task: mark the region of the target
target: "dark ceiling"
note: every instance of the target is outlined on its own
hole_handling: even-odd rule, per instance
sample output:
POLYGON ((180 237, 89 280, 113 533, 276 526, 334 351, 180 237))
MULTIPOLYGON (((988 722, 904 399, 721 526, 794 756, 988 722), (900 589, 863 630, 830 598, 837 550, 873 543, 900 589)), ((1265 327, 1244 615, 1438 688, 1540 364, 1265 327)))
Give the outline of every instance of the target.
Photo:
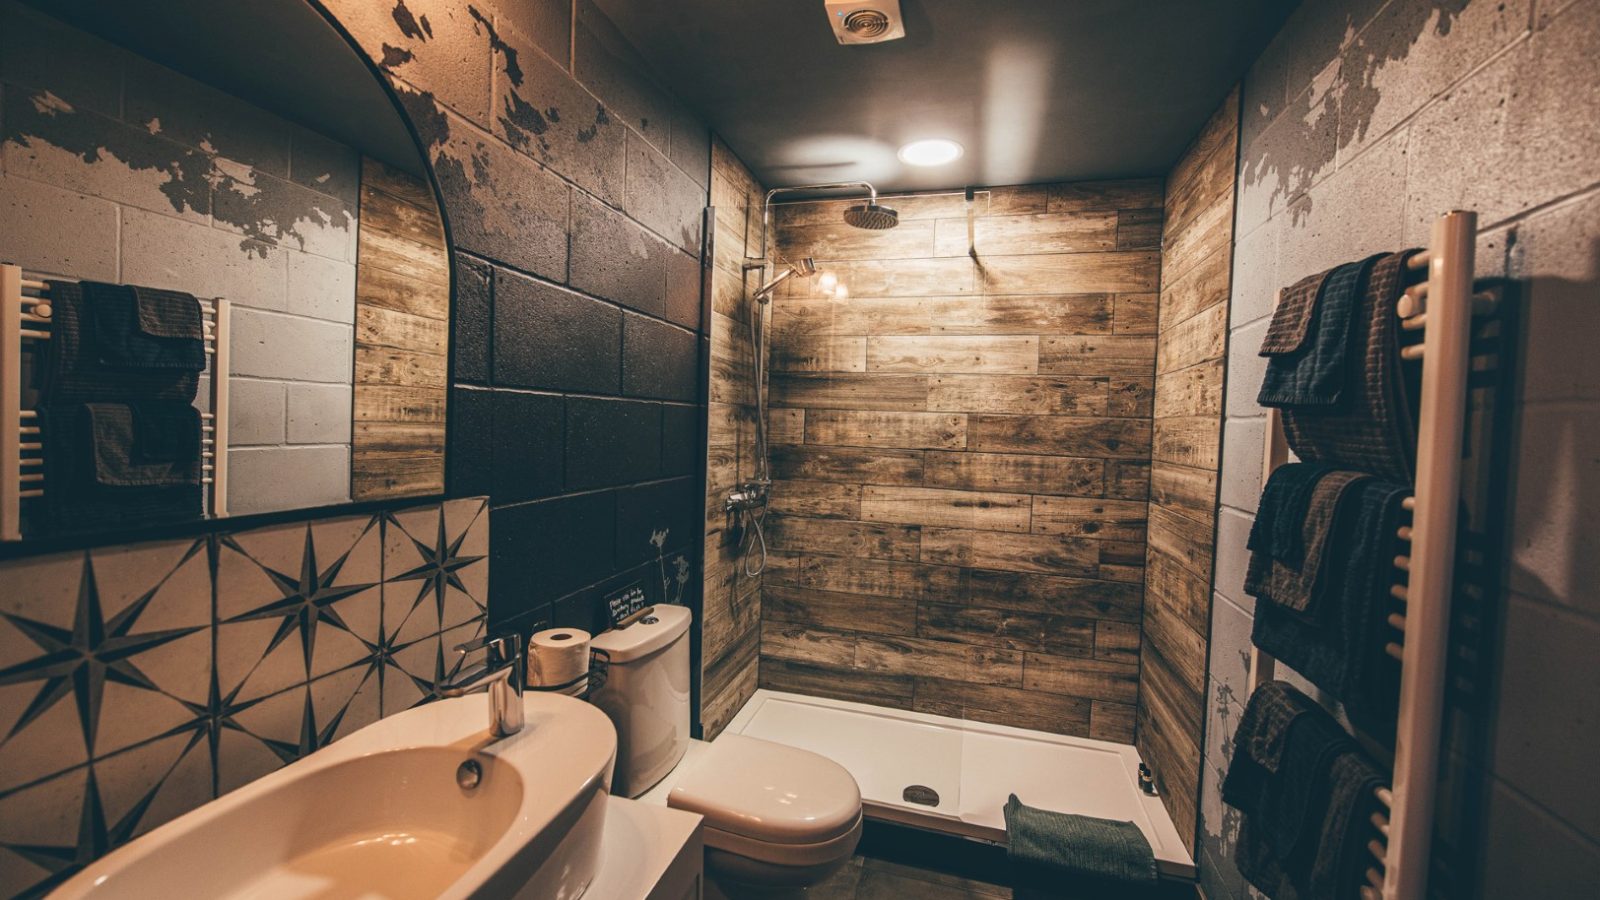
POLYGON ((931 189, 1153 174, 1165 172, 1297 3, 1286 0, 901 0, 907 37, 880 45, 840 47, 832 36, 822 0, 596 0, 674 92, 689 100, 766 186, 866 178, 885 190, 931 189), (900 164, 894 153, 903 142, 945 136, 965 145, 965 157, 947 166, 919 170, 900 164))

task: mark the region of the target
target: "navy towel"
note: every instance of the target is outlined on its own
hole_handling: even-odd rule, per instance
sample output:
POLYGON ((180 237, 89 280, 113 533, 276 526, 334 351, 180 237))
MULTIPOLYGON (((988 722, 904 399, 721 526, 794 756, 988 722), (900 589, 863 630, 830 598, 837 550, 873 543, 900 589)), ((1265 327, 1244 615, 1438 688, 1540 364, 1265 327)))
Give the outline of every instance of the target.
MULTIPOLYGON (((63 405, 77 401, 115 401, 170 400, 192 402, 196 397, 200 370, 204 368, 204 343, 180 338, 160 338, 156 340, 185 342, 182 367, 140 368, 102 361, 108 356, 107 343, 117 345, 117 339, 102 340, 101 311, 87 296, 85 284, 69 281, 49 281, 49 292, 54 310, 51 323, 52 339, 46 343, 41 385, 42 403, 63 405)), ((137 315, 133 305, 112 306, 109 325, 114 330, 136 329, 137 315)), ((115 359, 119 351, 111 350, 108 357, 115 359)))
POLYGON ((1303 557, 1304 550, 1301 527, 1318 481, 1332 469, 1328 466, 1314 463, 1293 463, 1280 466, 1272 472, 1264 489, 1247 543, 1247 549, 1267 554, 1273 559, 1291 565, 1298 565, 1303 557))
POLYGON ((1378 803, 1374 791, 1383 784, 1382 776, 1333 717, 1303 694, 1279 681, 1260 686, 1250 699, 1234 739, 1235 750, 1222 786, 1223 800, 1243 812, 1235 858, 1242 875, 1269 896, 1302 900, 1343 900, 1354 895, 1364 879, 1366 842, 1375 834, 1368 822, 1378 803))
POLYGON ((203 516, 202 465, 198 447, 198 414, 175 408, 159 413, 159 418, 179 429, 172 437, 172 445, 156 449, 157 454, 170 455, 171 459, 152 459, 140 453, 138 410, 128 403, 61 403, 40 408, 44 439, 52 451, 44 456, 46 481, 51 486, 42 499, 46 524, 51 533, 67 534, 198 519, 203 516), (193 450, 186 452, 176 443, 192 441, 193 450))
POLYGON ((1351 483, 1331 522, 1325 553, 1335 562, 1322 573, 1326 593, 1314 616, 1306 616, 1272 602, 1256 604, 1252 642, 1343 703, 1351 721, 1380 738, 1392 734, 1398 703, 1399 664, 1383 648, 1392 639, 1387 617, 1395 603, 1388 590, 1398 579, 1393 560, 1400 550, 1397 532, 1408 487, 1373 478, 1351 483))
POLYGON ((151 289, 86 281, 81 283, 84 300, 93 317, 92 336, 100 364, 116 368, 202 371, 206 364, 199 304, 191 295, 151 289))
POLYGON ((1401 364, 1399 357, 1400 338, 1397 305, 1404 291, 1406 262, 1416 251, 1408 251, 1382 256, 1372 267, 1353 331, 1348 398, 1337 407, 1285 407, 1282 416, 1288 445, 1301 460, 1323 462, 1401 482, 1413 481, 1416 428, 1413 409, 1419 386, 1418 367, 1401 364))
POLYGON ((1247 544, 1251 554, 1244 587, 1248 594, 1307 616, 1315 615, 1326 592, 1321 578, 1322 564, 1327 557, 1329 530, 1350 485, 1370 477, 1358 472, 1335 470, 1317 463, 1295 463, 1281 466, 1272 473, 1264 490, 1247 544))
POLYGON ((1322 283, 1314 308, 1310 310, 1309 333, 1293 352, 1262 351, 1269 361, 1257 402, 1268 407, 1329 408, 1339 407, 1347 400, 1356 367, 1351 358, 1359 359, 1359 352, 1353 353, 1354 328, 1366 288, 1367 275, 1378 256, 1362 260, 1342 265, 1331 271, 1322 283))

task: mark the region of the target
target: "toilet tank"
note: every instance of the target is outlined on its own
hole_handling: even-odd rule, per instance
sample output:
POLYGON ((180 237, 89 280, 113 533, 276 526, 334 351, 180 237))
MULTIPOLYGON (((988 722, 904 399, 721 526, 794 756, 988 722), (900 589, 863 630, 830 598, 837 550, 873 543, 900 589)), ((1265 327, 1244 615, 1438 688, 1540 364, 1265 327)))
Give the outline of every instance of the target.
POLYGON ((613 793, 633 798, 652 788, 675 767, 686 751, 690 740, 690 668, 688 631, 692 616, 688 607, 659 604, 651 615, 625 628, 609 630, 593 638, 592 647, 609 655, 605 684, 595 692, 591 700, 610 717, 618 733, 613 793))

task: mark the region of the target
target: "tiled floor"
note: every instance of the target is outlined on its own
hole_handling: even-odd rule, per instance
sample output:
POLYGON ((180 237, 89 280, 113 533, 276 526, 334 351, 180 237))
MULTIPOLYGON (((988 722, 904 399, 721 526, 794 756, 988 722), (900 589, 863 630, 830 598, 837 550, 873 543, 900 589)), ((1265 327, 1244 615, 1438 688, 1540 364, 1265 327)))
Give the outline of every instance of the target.
POLYGON ((825 883, 814 887, 808 895, 808 900, 901 900, 990 900, 1013 897, 1010 888, 873 858, 857 856, 825 883))

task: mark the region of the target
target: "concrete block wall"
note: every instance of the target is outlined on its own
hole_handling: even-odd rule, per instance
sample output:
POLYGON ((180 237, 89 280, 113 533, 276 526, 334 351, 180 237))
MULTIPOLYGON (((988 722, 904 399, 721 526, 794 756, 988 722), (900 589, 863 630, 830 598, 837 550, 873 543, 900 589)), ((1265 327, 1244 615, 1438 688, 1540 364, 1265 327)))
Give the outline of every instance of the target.
POLYGON ((1591 539, 1600 520, 1600 360, 1591 347, 1600 323, 1600 53, 1600 1, 1531 0, 1423 2, 1419 0, 1306 0, 1254 65, 1244 81, 1239 195, 1204 766, 1200 860, 1206 891, 1212 898, 1254 895, 1231 863, 1239 822, 1217 793, 1246 696, 1252 600, 1242 591, 1247 537, 1260 488, 1263 413, 1254 401, 1263 369, 1257 353, 1274 290, 1312 272, 1369 253, 1425 243, 1431 219, 1452 208, 1475 209, 1480 215, 1479 275, 1512 277, 1523 289, 1522 368, 1516 406, 1509 585, 1494 611, 1488 700, 1476 713, 1488 737, 1479 753, 1454 742, 1450 765, 1477 806, 1441 809, 1439 823, 1458 840, 1444 846, 1433 893, 1451 897, 1577 897, 1600 882, 1600 786, 1586 763, 1600 734, 1600 672, 1592 649, 1600 643, 1599 563, 1591 539))
POLYGON ((359 157, 354 150, 9 0, 0 4, 0 218, 0 258, 49 275, 168 287, 234 302, 232 429, 229 507, 236 514, 327 505, 349 501, 350 414, 359 157))
POLYGON ((448 458, 450 491, 489 494, 492 520, 490 626, 525 631, 545 621, 597 630, 605 625, 604 596, 640 582, 652 601, 699 602, 704 399, 698 382, 704 340, 700 296, 701 215, 708 200, 710 133, 680 102, 663 91, 609 21, 591 4, 549 0, 329 0, 324 4, 390 78, 425 143, 457 254, 448 458))

